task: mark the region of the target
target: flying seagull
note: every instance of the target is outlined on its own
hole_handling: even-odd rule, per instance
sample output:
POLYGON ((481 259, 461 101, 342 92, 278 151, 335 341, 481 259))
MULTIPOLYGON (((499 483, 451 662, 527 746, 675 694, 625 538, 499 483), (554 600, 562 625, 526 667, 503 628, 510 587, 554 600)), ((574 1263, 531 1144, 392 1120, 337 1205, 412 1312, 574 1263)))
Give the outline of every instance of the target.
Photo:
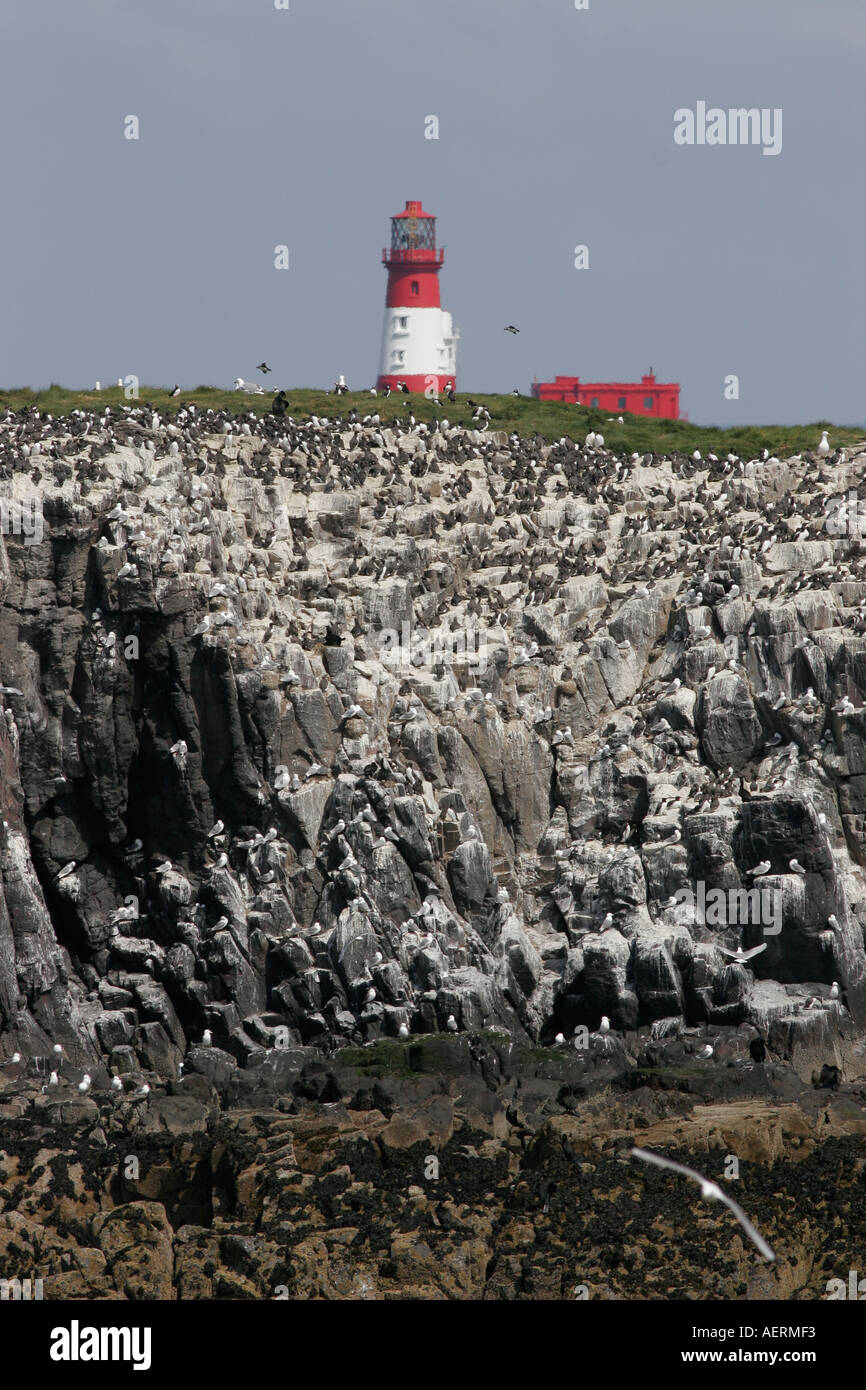
POLYGON ((514 334, 521 332, 518 328, 510 324, 504 328, 504 331, 514 334))
POLYGON ((730 1209, 765 1260, 772 1261, 776 1258, 772 1250, 749 1220, 741 1208, 715 1183, 705 1178, 694 1170, 684 1165, 679 1164, 650 1151, 635 1147, 630 1150, 631 1155, 642 1160, 685 1176, 699 1183, 701 1187, 701 1195, 706 1200, 719 1200, 730 1209))
POLYGON ((262 363, 258 364, 256 369, 265 374, 269 373, 272 369, 263 361, 262 363))
POLYGON ((723 953, 738 962, 745 962, 760 953, 766 950, 766 942, 761 944, 748 950, 743 950, 742 946, 738 946, 736 950, 731 950, 723 946, 718 947, 723 953))

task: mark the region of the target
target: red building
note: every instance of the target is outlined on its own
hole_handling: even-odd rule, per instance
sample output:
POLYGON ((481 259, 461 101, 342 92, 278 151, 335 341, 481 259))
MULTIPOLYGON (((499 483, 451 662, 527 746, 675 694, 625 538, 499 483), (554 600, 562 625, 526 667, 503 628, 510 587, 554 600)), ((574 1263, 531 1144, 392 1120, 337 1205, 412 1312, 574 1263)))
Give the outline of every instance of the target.
POLYGON ((531 395, 542 400, 569 402, 618 413, 625 412, 636 414, 675 419, 679 419, 679 383, 658 383, 651 369, 638 383, 609 382, 603 383, 582 383, 578 377, 556 375, 553 382, 533 382, 531 395))

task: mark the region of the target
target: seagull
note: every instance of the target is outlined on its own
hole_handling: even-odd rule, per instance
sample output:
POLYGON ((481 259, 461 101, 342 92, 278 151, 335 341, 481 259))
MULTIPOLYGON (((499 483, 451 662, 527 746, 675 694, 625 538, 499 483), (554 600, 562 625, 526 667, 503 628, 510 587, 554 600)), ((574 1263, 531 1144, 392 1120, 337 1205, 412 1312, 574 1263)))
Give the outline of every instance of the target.
POLYGON ((555 1041, 555 1046, 563 1046, 565 1043, 565 1036, 561 1032, 556 1034, 555 1041))
POLYGON ((830 454, 831 450, 828 440, 828 433, 825 429, 822 433, 821 441, 817 447, 817 453, 822 457, 826 457, 830 454))
POLYGON ((791 871, 801 876, 805 876, 807 871, 803 867, 796 858, 792 858, 789 862, 789 867, 791 871))
POLYGON ((707 1059, 713 1056, 714 1050, 712 1044, 707 1044, 699 1053, 700 1057, 707 1059))
POLYGON ((608 1017, 603 1015, 600 1022, 599 1031, 603 1036, 610 1032, 610 1021, 608 1017))
POLYGON ((512 334, 516 334, 520 332, 518 328, 511 324, 506 326, 503 331, 506 331, 512 334))
POLYGON ((116 1091, 123 1091, 123 1082, 119 1076, 115 1076, 112 1080, 111 1085, 112 1089, 116 1091))
POLYGON ((754 877, 762 876, 768 873, 771 867, 771 861, 767 860, 763 860, 754 868, 747 871, 747 872, 754 877))
POLYGON ((685 1176, 699 1183, 701 1187, 701 1195, 706 1200, 719 1200, 730 1209, 756 1247, 763 1258, 768 1261, 775 1261, 774 1253, 745 1215, 742 1209, 716 1184, 708 1180, 691 1168, 674 1162, 650 1151, 638 1148, 631 1148, 631 1155, 642 1160, 685 1176))
POLYGON ((202 1046, 207 1047, 211 1047, 213 1042, 211 1029, 207 1029, 203 1031, 202 1040, 202 1046))
POLYGON ((57 881, 64 879, 72 874, 75 870, 77 866, 75 861, 70 861, 61 868, 57 875, 57 881))
POLYGON ((89 1090, 91 1086, 91 1076, 86 1072, 78 1086, 79 1093, 86 1094, 89 1090))
POLYGON ((262 363, 258 364, 256 369, 264 374, 269 373, 272 369, 263 361, 262 363))
POLYGON ((398 1036, 402 1041, 408 1039, 410 1035, 408 1026, 405 1022, 401 1022, 398 1031, 398 1036))
POLYGON ((720 945, 719 948, 722 952, 736 961, 741 963, 749 960, 766 949, 766 943, 763 943, 746 951, 740 946, 734 951, 720 945))
POLYGON ((449 1014, 446 1023, 446 1027, 449 1032, 456 1033, 458 1030, 458 1024, 453 1014, 449 1014))
POLYGON ((207 834, 208 839, 214 838, 222 834, 225 828, 224 823, 220 818, 210 829, 207 834))
POLYGON ((839 999, 840 995, 840 989, 838 983, 834 981, 831 986, 829 997, 834 1000, 839 999))
POLYGON ((150 1088, 149 1084, 145 1082, 140 1089, 135 1092, 133 1097, 136 1099, 143 1099, 147 1097, 150 1092, 150 1088))

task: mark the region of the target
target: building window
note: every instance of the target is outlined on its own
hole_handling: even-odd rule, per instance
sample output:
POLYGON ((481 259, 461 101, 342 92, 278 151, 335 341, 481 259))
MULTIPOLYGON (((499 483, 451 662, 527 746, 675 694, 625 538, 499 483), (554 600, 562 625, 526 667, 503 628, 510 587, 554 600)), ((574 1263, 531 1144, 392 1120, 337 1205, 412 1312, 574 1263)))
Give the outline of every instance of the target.
POLYGON ((398 365, 403 363, 404 359, 404 351, 400 350, 395 350, 392 354, 392 359, 394 363, 398 365))
POLYGON ((649 410, 653 408, 654 402, 654 398, 651 396, 646 396, 644 399, 644 408, 649 410))
POLYGON ((408 325, 408 319, 405 315, 398 318, 398 324, 400 329, 406 329, 408 325))
POLYGON ((591 397, 591 407, 595 408, 599 407, 599 397, 591 397))
POLYGON ((415 280, 411 280, 411 292, 413 296, 418 296, 420 291, 419 281, 415 280))

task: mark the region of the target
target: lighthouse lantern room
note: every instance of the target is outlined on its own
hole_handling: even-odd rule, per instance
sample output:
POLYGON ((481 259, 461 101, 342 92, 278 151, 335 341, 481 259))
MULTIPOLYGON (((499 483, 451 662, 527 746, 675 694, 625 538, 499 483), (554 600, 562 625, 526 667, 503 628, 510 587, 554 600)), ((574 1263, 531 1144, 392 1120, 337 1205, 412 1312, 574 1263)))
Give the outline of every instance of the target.
POLYGON ((395 389, 404 382, 410 391, 442 390, 449 381, 456 386, 456 352, 459 333, 453 328, 451 315, 441 308, 438 275, 444 260, 444 250, 436 247, 435 218, 424 211, 420 201, 407 201, 405 210, 391 218, 391 246, 383 250, 382 259, 388 273, 381 365, 377 383, 378 390, 388 385, 395 389))

